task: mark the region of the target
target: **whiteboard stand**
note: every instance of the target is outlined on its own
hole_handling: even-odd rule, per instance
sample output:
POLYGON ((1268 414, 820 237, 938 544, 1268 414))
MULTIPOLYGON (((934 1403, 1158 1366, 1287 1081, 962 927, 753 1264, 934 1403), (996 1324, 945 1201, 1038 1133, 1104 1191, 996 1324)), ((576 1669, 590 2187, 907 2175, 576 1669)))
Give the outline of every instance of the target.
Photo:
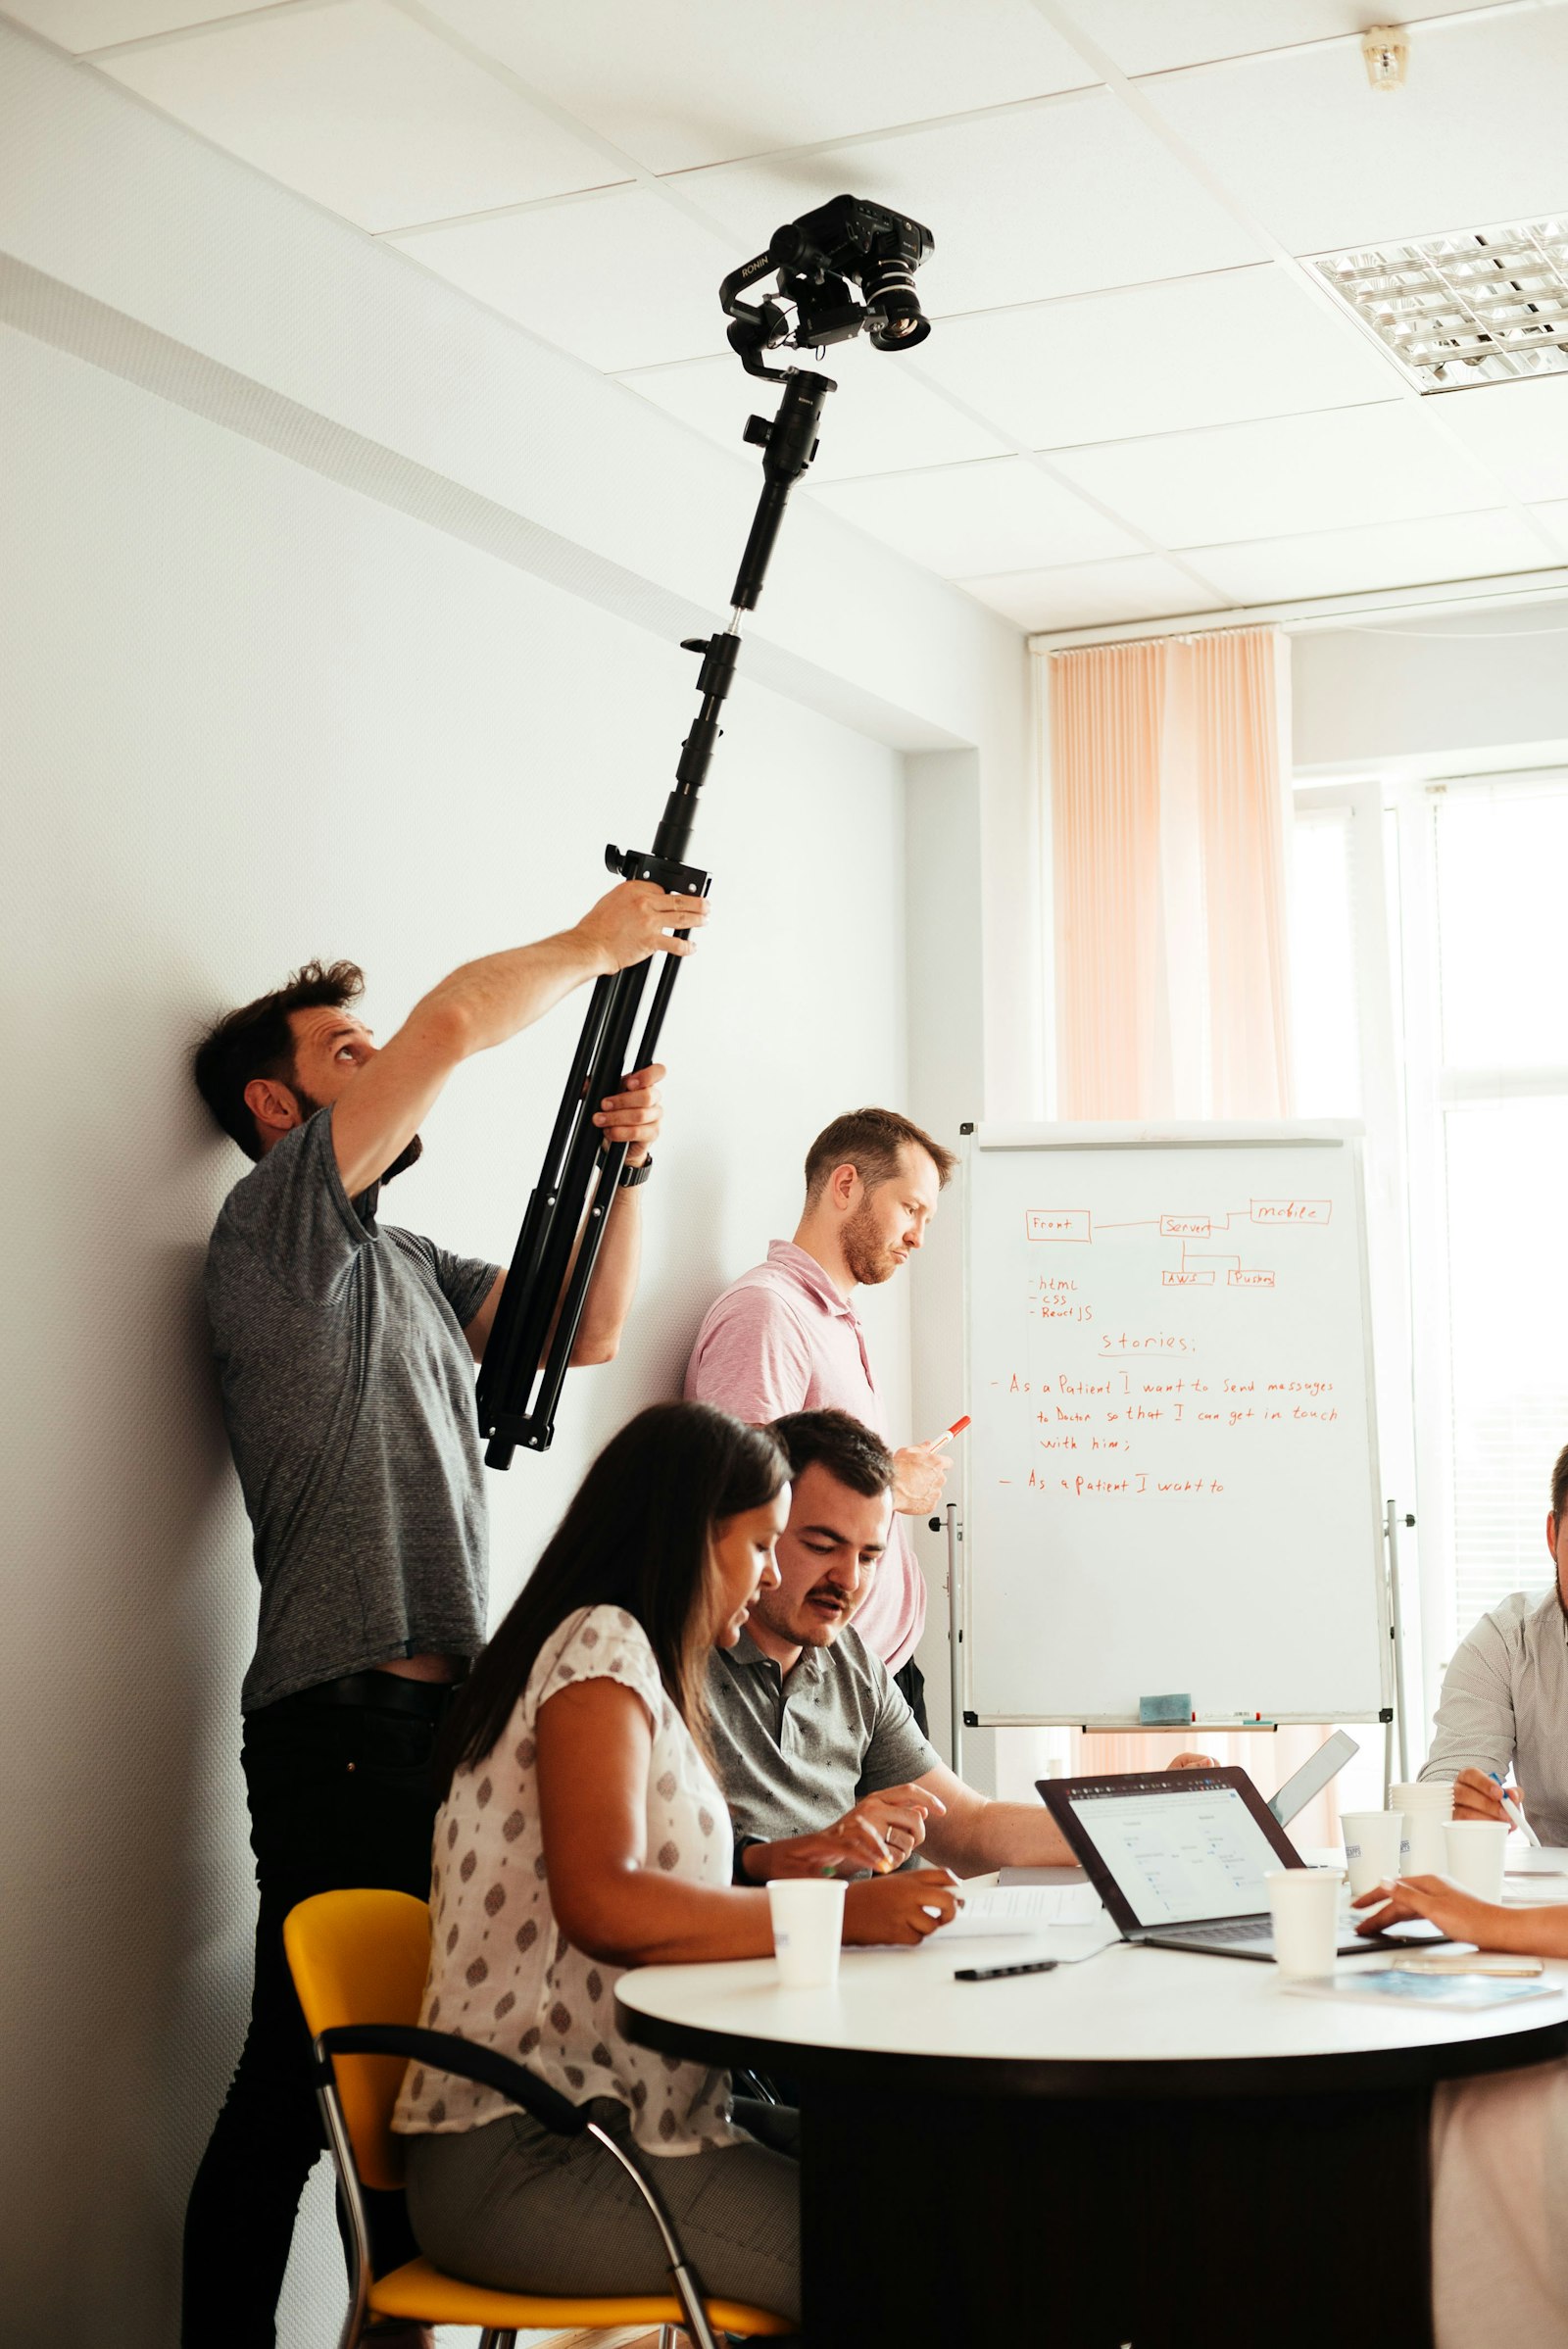
MULTIPOLYGON (((956 1501, 948 1502, 945 1512, 948 1558, 947 1590, 949 1598, 951 1764, 955 1776, 962 1778, 963 1713, 961 1642, 962 1639, 962 1615, 959 1590, 959 1551, 963 1537, 956 1501)), ((929 1523, 933 1533, 942 1529, 944 1520, 933 1516, 929 1523)))
POLYGON ((1404 1659, 1398 1556, 1398 1529, 1401 1521, 1406 1528, 1415 1527, 1414 1514, 1399 1511, 1397 1502, 1391 1498, 1386 1504, 1387 1567, 1389 1593, 1388 1609, 1393 1656, 1392 1713, 1385 1726, 1385 1808, 1389 1804, 1393 1782, 1393 1755, 1396 1725, 1397 1732, 1399 1783, 1409 1784, 1408 1740, 1405 1702, 1404 1659))

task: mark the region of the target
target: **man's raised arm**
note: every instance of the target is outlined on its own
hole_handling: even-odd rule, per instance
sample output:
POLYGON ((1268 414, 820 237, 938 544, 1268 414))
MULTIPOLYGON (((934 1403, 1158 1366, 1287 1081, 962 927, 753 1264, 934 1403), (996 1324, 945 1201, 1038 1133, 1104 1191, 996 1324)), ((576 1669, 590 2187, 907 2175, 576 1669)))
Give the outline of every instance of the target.
POLYGON ((637 881, 621 883, 600 900, 574 928, 530 945, 482 957, 452 972, 415 1005, 407 1020, 347 1088, 333 1108, 333 1143, 340 1175, 351 1199, 378 1180, 409 1144, 460 1060, 503 1043, 539 1018, 583 981, 614 973, 661 951, 684 955, 690 944, 671 935, 673 928, 697 928, 708 918, 704 901, 637 881))

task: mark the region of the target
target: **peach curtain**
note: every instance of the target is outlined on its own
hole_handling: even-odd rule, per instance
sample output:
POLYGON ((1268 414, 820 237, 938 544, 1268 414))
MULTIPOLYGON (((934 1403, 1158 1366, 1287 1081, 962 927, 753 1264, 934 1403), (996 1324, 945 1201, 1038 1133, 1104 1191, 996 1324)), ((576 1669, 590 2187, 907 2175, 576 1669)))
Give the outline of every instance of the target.
POLYGON ((1291 1106, 1285 816, 1288 648, 1280 630, 1262 629, 1063 652, 1048 658, 1058 1018, 1058 1107, 1065 1118, 1285 1117, 1291 1106))
MULTIPOLYGON (((1286 856, 1289 697, 1288 642, 1277 629, 1256 629, 1054 653, 1048 661, 1058 1019, 1057 1105, 1064 1119, 1282 1118, 1292 1111, 1286 856)), ((1204 1736, 1202 1748, 1249 1768, 1268 1794, 1323 1740, 1323 1729, 1294 1726, 1268 1736, 1204 1736)), ((1160 1768, 1189 1737, 1071 1735, 1068 1770, 1118 1771, 1160 1768)), ((1339 1831, 1331 1799, 1322 1797, 1297 1826, 1305 1841, 1333 1840, 1339 1831)))

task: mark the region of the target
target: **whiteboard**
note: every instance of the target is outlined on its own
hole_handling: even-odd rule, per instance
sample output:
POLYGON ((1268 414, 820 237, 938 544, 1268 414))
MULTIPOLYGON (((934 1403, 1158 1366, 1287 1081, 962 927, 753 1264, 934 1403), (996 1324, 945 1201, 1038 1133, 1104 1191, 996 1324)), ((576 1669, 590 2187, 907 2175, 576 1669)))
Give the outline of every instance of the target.
POLYGON ((965 1713, 981 1722, 1137 1726, 1141 1696, 1188 1691, 1199 1720, 1374 1720, 1391 1696, 1358 1127, 1316 1125, 1150 1127, 1132 1125, 982 1127, 967 1135, 964 1155, 966 1388, 964 1537, 959 1599, 965 1713))

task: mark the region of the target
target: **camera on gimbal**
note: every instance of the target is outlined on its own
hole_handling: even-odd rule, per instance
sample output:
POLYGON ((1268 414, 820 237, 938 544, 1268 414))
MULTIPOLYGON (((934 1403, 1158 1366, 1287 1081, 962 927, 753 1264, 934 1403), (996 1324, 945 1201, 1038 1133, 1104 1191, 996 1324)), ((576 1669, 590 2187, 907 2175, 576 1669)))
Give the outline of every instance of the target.
MULTIPOLYGON (((626 880, 649 880, 680 895, 707 896, 710 874, 686 861, 698 796, 722 730, 719 720, 734 676, 743 615, 756 608, 790 490, 814 459, 820 411, 835 383, 811 368, 769 368, 762 354, 783 347, 806 351, 850 340, 863 327, 879 350, 912 349, 930 333, 914 291, 913 272, 934 247, 931 231, 911 219, 847 193, 776 230, 767 250, 725 277, 719 289, 731 345, 750 373, 784 385, 776 414, 748 419, 743 438, 762 451, 763 486, 733 588, 729 622, 709 637, 686 639, 685 648, 700 657, 700 708, 681 748, 671 791, 650 852, 606 848, 606 866, 626 880), (775 270, 777 291, 749 303, 740 296, 775 270)), ((626 1145, 605 1144, 592 1121, 595 1105, 619 1086, 624 1071, 652 1063, 680 962, 668 956, 657 977, 640 1044, 631 1046, 650 961, 597 980, 538 1182, 532 1193, 481 1363, 475 1399, 489 1466, 505 1470, 519 1444, 542 1452, 552 1442, 556 1410, 626 1154, 626 1145)))
POLYGON ((931 332, 914 289, 913 272, 933 249, 933 236, 921 223, 879 205, 846 194, 776 229, 767 251, 724 278, 719 297, 731 320, 727 338, 749 371, 771 376, 776 372, 760 364, 763 351, 785 345, 806 351, 852 339, 863 325, 874 348, 907 351, 931 332), (739 299, 742 292, 770 270, 778 271, 777 294, 753 304, 739 299))

